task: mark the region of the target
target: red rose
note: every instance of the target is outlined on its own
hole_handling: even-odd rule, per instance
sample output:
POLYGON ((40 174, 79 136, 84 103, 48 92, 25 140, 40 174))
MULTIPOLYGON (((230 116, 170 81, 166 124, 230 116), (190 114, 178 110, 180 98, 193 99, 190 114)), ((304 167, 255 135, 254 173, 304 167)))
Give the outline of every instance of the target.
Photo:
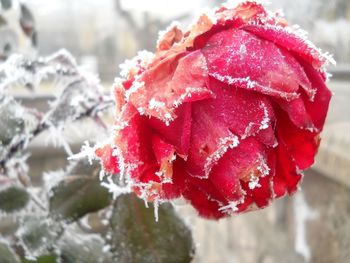
POLYGON ((164 201, 182 196, 191 202, 201 216, 209 218, 220 218, 235 212, 243 212, 267 206, 272 199, 295 192, 302 176, 301 171, 312 166, 319 143, 319 134, 323 127, 331 95, 325 84, 325 73, 322 67, 328 59, 300 34, 300 30, 288 26, 286 21, 277 14, 270 13, 261 5, 254 2, 244 2, 232 10, 221 6, 211 17, 203 14, 188 32, 182 32, 175 24, 159 39, 156 54, 141 54, 132 60, 124 73, 127 77, 113 88, 117 105, 116 120, 112 143, 98 152, 105 170, 116 173, 118 169, 139 196, 148 200, 164 201))

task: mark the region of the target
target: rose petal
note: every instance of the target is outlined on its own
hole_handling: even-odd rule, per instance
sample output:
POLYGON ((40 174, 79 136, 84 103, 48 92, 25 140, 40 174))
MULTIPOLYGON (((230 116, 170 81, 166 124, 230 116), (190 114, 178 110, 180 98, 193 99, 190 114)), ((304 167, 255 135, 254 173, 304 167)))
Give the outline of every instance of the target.
POLYGON ((241 3, 234 8, 229 8, 231 9, 224 7, 224 6, 218 9, 215 13, 215 19, 216 17, 218 23, 223 24, 224 24, 234 19, 239 19, 246 23, 255 21, 260 20, 261 17, 266 17, 267 15, 265 8, 260 4, 257 3, 253 1, 247 1, 243 3, 241 3))
POLYGON ((185 198, 190 201, 191 205, 196 209, 199 215, 205 218, 212 219, 217 219, 221 218, 225 216, 225 213, 221 212, 219 203, 215 200, 210 198, 208 195, 206 190, 202 190, 195 184, 188 183, 186 189, 183 194, 184 198, 185 198))
POLYGON ((170 183, 163 183, 162 186, 162 191, 161 195, 162 199, 168 200, 180 197, 183 193, 185 190, 187 186, 185 181, 188 176, 185 170, 185 168, 184 161, 178 158, 173 162, 173 171, 172 182, 170 183))
POLYGON ((296 168, 289 153, 285 147, 281 142, 276 149, 276 165, 275 174, 273 178, 273 187, 276 199, 277 198, 281 197, 287 193, 292 194, 297 190, 297 186, 303 175, 297 173, 296 168))
POLYGON ((306 110, 311 118, 313 123, 320 132, 323 128, 327 114, 330 101, 332 95, 330 91, 327 87, 323 78, 322 77, 321 73, 314 69, 313 67, 301 60, 300 59, 300 63, 303 67, 305 72, 312 84, 313 88, 317 90, 314 100, 312 101, 305 99, 304 101, 306 110))
POLYGON ((288 118, 298 127, 303 129, 314 130, 316 131, 317 129, 313 123, 308 111, 306 109, 304 100, 302 98, 298 98, 290 101, 286 101, 281 99, 275 99, 275 100, 278 104, 288 115, 289 116, 285 118, 288 118))
POLYGON ((177 154, 186 159, 187 157, 190 144, 191 126, 192 119, 191 116, 191 103, 185 103, 176 109, 175 113, 178 117, 167 126, 164 122, 153 117, 149 119, 148 123, 154 130, 160 134, 171 144, 175 147, 177 154))
POLYGON ((298 35, 294 29, 294 31, 289 27, 284 27, 267 24, 263 25, 251 24, 243 27, 244 29, 262 38, 272 42, 290 51, 296 52, 299 56, 312 65, 317 68, 321 68, 327 59, 320 52, 311 42, 307 41, 305 36, 298 35))
POLYGON ((118 159, 113 153, 113 147, 112 149, 111 145, 106 145, 101 148, 99 148, 95 151, 96 155, 100 160, 102 164, 103 170, 109 173, 113 174, 117 174, 120 172, 119 168, 118 159))
POLYGON ((159 182, 159 178, 154 174, 158 171, 159 166, 155 157, 152 146, 152 140, 148 139, 152 137, 151 130, 147 124, 147 117, 137 114, 137 110, 135 108, 128 104, 128 108, 125 108, 120 118, 119 122, 125 119, 126 124, 117 130, 115 136, 115 144, 118 149, 118 153, 120 154, 119 160, 122 162, 124 167, 120 167, 120 169, 126 172, 136 181, 147 181, 151 179, 159 182))
POLYGON ((181 29, 175 24, 172 24, 162 35, 158 40, 157 43, 157 52, 161 51, 168 50, 176 43, 180 42, 181 41, 183 37, 183 33, 181 29))
POLYGON ((268 154, 263 158, 260 159, 260 164, 259 169, 264 171, 263 175, 258 177, 253 178, 249 181, 245 181, 241 180, 242 189, 246 192, 246 196, 250 199, 260 208, 266 207, 270 202, 273 198, 273 190, 271 184, 271 180, 275 173, 274 150, 269 150, 268 154))
POLYGON ((318 132, 313 132, 306 130, 300 129, 293 124, 284 113, 279 112, 277 122, 277 131, 279 143, 284 148, 288 151, 287 155, 290 155, 294 162, 297 167, 301 170, 308 168, 314 163, 314 158, 317 152, 320 140, 319 139, 318 132))
POLYGON ((155 117, 165 122, 169 122, 175 118, 174 110, 180 105, 185 102, 200 100, 211 97, 212 93, 206 88, 207 78, 207 70, 205 58, 200 51, 189 53, 187 52, 171 56, 145 71, 135 83, 136 87, 129 95, 129 101, 137 108, 140 113, 155 117))
POLYGON ((248 181, 254 178, 265 177, 269 174, 269 168, 265 162, 265 149, 263 145, 253 138, 249 138, 242 141, 236 148, 228 150, 222 158, 217 163, 213 168, 209 176, 209 179, 212 183, 228 201, 233 201, 238 202, 245 197, 241 187, 240 181, 248 181))
MULTIPOLYGON (((210 79, 210 88, 215 94, 216 98, 193 103, 192 109, 192 116, 193 120, 188 161, 188 172, 194 176, 201 177, 208 177, 210 171, 213 165, 226 153, 229 148, 233 148, 237 146, 240 138, 244 139, 251 136, 256 136, 260 131, 268 128, 274 121, 273 110, 266 98, 259 94, 227 86, 214 79, 210 79)), ((273 145, 275 142, 275 138, 268 138, 273 140, 273 145)))
POLYGON ((297 98, 298 94, 299 85, 308 85, 305 76, 300 74, 297 62, 287 53, 280 50, 277 46, 270 42, 258 38, 250 33, 241 30, 229 29, 218 33, 211 37, 202 51, 207 60, 210 75, 215 78, 223 82, 242 88, 254 90, 258 91, 267 95, 276 96, 285 99, 297 98))
POLYGON ((153 134, 152 137, 152 145, 153 149, 157 162, 158 163, 160 167, 158 172, 155 174, 159 176, 161 183, 165 182, 170 183, 172 182, 173 172, 173 161, 176 159, 175 150, 174 146, 164 141, 159 135, 153 134))

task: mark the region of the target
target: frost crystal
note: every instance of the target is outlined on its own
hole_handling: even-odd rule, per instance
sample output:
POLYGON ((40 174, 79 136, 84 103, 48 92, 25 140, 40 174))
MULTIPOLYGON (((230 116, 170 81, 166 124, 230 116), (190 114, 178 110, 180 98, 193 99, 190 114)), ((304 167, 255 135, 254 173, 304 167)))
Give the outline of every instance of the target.
POLYGON ((98 147, 98 146, 91 147, 89 142, 87 141, 85 141, 80 152, 69 157, 68 160, 80 160, 86 158, 87 158, 90 164, 91 166, 93 161, 96 157, 96 156, 95 152, 98 147))
POLYGON ((241 199, 237 201, 230 201, 228 205, 224 206, 221 206, 218 210, 228 214, 231 214, 238 211, 239 209, 238 210, 238 205, 242 204, 244 202, 244 198, 241 199))
POLYGON ((149 109, 153 110, 151 109, 159 110, 159 108, 164 108, 166 106, 164 102, 162 102, 158 101, 153 98, 149 101, 149 109))
POLYGON ((239 138, 235 135, 231 133, 229 136, 222 138, 219 139, 219 142, 217 150, 216 150, 211 154, 207 157, 204 169, 206 176, 207 177, 208 177, 212 168, 219 159, 226 153, 228 149, 232 149, 238 146, 239 144, 239 138))
POLYGON ((248 185, 251 190, 253 190, 253 189, 261 187, 261 185, 259 183, 259 177, 251 176, 250 180, 248 185))
POLYGON ((261 130, 267 129, 268 128, 269 120, 270 122, 268 110, 264 102, 261 102, 260 107, 261 108, 264 110, 264 117, 259 128, 261 130))
POLYGON ((107 181, 108 182, 101 182, 101 185, 106 188, 107 188, 110 193, 112 194, 114 199, 116 199, 118 196, 129 193, 131 192, 131 188, 130 185, 124 186, 120 186, 115 183, 110 176, 109 178, 108 176, 107 181))

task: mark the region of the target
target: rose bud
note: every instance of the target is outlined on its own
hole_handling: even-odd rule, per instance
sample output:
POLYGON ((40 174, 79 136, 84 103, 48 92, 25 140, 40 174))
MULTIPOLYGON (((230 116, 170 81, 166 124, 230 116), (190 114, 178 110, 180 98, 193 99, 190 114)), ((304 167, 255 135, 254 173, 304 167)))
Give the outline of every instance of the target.
POLYGON ((124 78, 114 85, 116 112, 112 143, 96 151, 106 172, 119 173, 138 196, 148 201, 161 202, 183 197, 189 201, 201 216, 214 219, 265 207, 274 199, 295 192, 302 177, 302 171, 312 166, 320 141, 319 135, 324 125, 331 94, 325 84, 326 78, 324 67, 331 59, 308 41, 299 29, 289 26, 284 18, 277 13, 272 13, 256 2, 247 1, 233 8, 221 7, 209 14, 203 14, 189 30, 184 32, 175 24, 160 36, 155 54, 143 52, 130 61, 123 71, 124 78))

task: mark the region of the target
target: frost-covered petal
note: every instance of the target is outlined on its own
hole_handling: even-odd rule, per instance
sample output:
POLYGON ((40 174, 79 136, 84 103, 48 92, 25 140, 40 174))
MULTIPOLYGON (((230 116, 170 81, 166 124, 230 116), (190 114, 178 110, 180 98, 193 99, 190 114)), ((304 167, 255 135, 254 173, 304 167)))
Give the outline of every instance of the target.
POLYGON ((296 31, 289 27, 285 27, 270 25, 271 24, 259 25, 255 24, 255 25, 250 24, 243 27, 245 31, 246 30, 260 37, 278 45, 288 50, 296 53, 308 63, 317 68, 321 68, 328 59, 309 41, 305 37, 300 34, 296 34, 296 31))
POLYGON ((186 52, 173 55, 155 64, 141 75, 134 84, 136 87, 129 95, 129 101, 137 108, 140 113, 155 117, 165 122, 169 122, 176 118, 174 111, 178 106, 185 102, 200 100, 211 97, 212 93, 206 87, 208 76, 206 62, 204 57, 200 51, 190 53, 186 52))
POLYGON ((316 70, 309 64, 304 62, 305 61, 300 61, 301 64, 313 87, 316 91, 316 93, 313 101, 305 99, 304 101, 306 110, 311 118, 313 123, 318 130, 322 131, 325 121, 327 114, 330 101, 332 95, 330 91, 327 87, 325 83, 325 79, 322 77, 322 73, 316 70))
POLYGON ((247 138, 240 143, 236 148, 229 149, 213 168, 208 178, 212 183, 228 201, 237 201, 244 199, 245 193, 241 187, 240 181, 250 182, 256 178, 268 176, 270 170, 265 160, 265 148, 263 145, 253 138, 247 138))
POLYGON ((173 161, 176 159, 175 150, 174 146, 168 143, 162 139, 159 135, 153 133, 152 138, 152 145, 153 149, 157 162, 160 166, 159 171, 155 174, 159 177, 161 182, 165 182, 172 183, 173 171, 173 161))
POLYGON ((224 24, 235 19, 239 19, 244 23, 253 22, 261 19, 259 18, 267 16, 267 13, 264 7, 260 4, 254 1, 247 1, 242 3, 241 3, 234 8, 228 8, 224 6, 218 9, 215 13, 215 18, 217 19, 217 23, 222 24, 224 24))
POLYGON ((118 159, 113 152, 113 149, 111 145, 106 145, 102 147, 97 149, 96 150, 95 152, 97 157, 100 159, 102 166, 104 170, 105 171, 112 174, 118 174, 120 171, 118 161, 118 159))
POLYGON ((318 132, 314 132, 307 130, 299 128, 292 123, 284 113, 279 113, 277 123, 277 132, 278 136, 279 144, 286 148, 288 152, 298 169, 303 170, 310 167, 314 162, 314 158, 317 152, 318 147, 320 141, 318 132))
POLYGON ((191 111, 191 107, 192 107, 190 103, 185 103, 175 110, 177 118, 168 125, 162 121, 153 117, 150 118, 148 122, 150 126, 158 133, 162 135, 167 141, 175 147, 177 154, 183 158, 187 158, 189 148, 190 144, 191 126, 192 120, 191 111))
POLYGON ((197 211, 199 215, 205 218, 212 219, 217 219, 221 218, 225 216, 225 213, 219 210, 220 209, 220 205, 218 201, 214 199, 211 198, 207 193, 206 189, 200 189, 196 184, 188 183, 186 187, 186 189, 183 194, 184 198, 186 198, 197 211))
POLYGON ((304 129, 312 130, 316 130, 316 128, 312 121, 312 120, 305 106, 305 101, 300 97, 290 101, 286 101, 281 99, 277 99, 275 100, 282 109, 288 114, 288 118, 298 127, 304 129))
POLYGON ((293 194, 297 189, 298 184, 302 177, 302 175, 297 172, 297 169, 291 157, 284 144, 279 144, 276 150, 276 163, 275 174, 272 181, 273 185, 273 190, 276 198, 284 196, 286 193, 293 194))
POLYGON ((118 149, 117 153, 122 166, 120 168, 137 181, 144 181, 148 178, 151 178, 155 180, 159 179, 155 174, 158 170, 158 165, 152 147, 152 135, 151 130, 147 124, 147 117, 139 115, 134 107, 128 104, 129 109, 124 111, 121 120, 125 120, 125 124, 117 129, 114 140, 115 145, 118 149))
POLYGON ((210 38, 206 45, 202 50, 207 60, 209 71, 209 75, 219 80, 229 84, 244 88, 258 91, 267 95, 276 96, 285 99, 290 99, 298 96, 299 85, 308 85, 307 80, 300 72, 299 68, 297 68, 297 63, 290 55, 284 52, 272 43, 257 37, 245 31, 233 29, 229 29, 216 34, 210 38), (296 64, 291 64, 292 60, 296 64))
MULTIPOLYGON (((199 177, 207 177, 214 164, 226 153, 228 149, 236 147, 241 139, 257 135, 260 131, 268 128, 274 121, 273 110, 266 98, 256 93, 250 92, 225 85, 214 79, 210 80, 210 88, 215 94, 216 98, 197 102, 192 104, 192 128, 188 161, 188 171, 191 175, 199 177)), ((271 138, 266 139, 274 141, 273 135, 270 134, 271 138)), ((272 143, 271 141, 266 143, 272 143)))
POLYGON ((166 31, 159 33, 161 34, 160 37, 157 42, 157 49, 158 53, 160 51, 169 50, 174 44, 179 42, 181 41, 183 37, 183 33, 181 29, 179 28, 177 24, 172 24, 166 31))
POLYGON ((245 191, 247 200, 250 200, 256 204, 258 208, 266 207, 270 202, 273 198, 273 191, 271 181, 275 173, 274 150, 269 150, 264 152, 264 156, 261 155, 257 162, 258 162, 258 172, 260 172, 260 176, 256 176, 252 177, 248 180, 241 180, 242 189, 245 191))

